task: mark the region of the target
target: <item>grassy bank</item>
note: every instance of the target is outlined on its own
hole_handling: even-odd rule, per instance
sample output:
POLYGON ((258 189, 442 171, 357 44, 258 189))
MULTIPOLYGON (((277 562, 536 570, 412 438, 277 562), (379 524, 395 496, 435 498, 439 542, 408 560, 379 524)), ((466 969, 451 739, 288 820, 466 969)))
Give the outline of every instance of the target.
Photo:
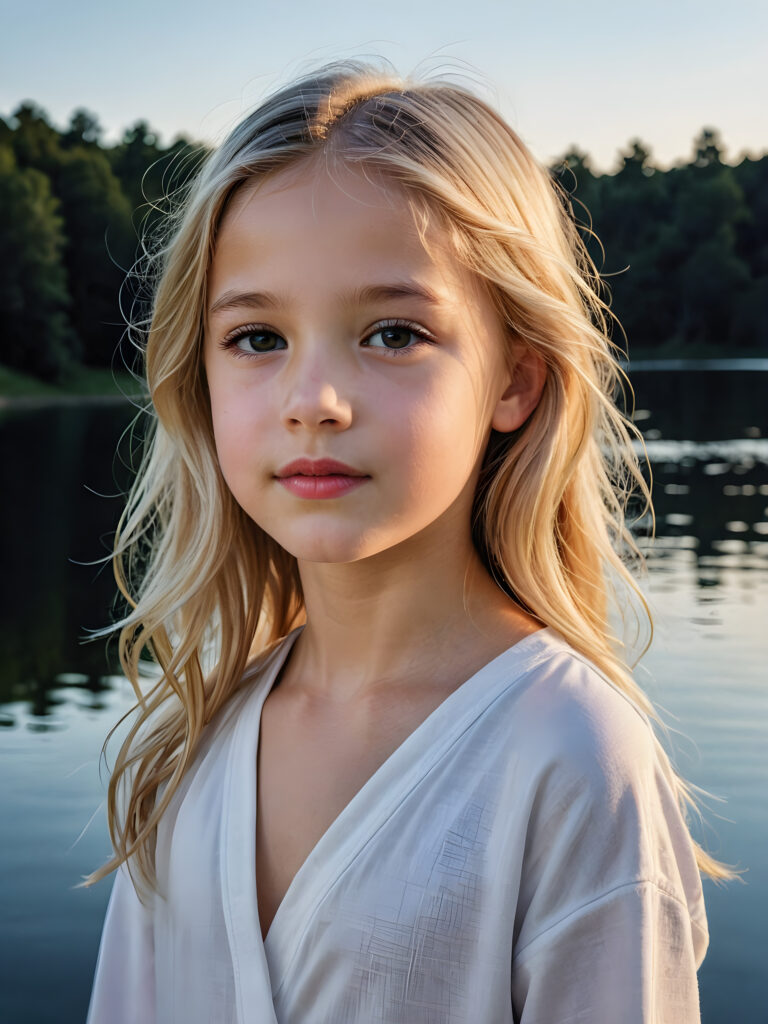
POLYGON ((126 396, 137 397, 141 395, 141 387, 127 371, 114 372, 108 369, 81 367, 74 369, 61 381, 55 384, 44 382, 30 376, 0 365, 0 399, 30 398, 42 400, 69 397, 75 398, 79 396, 117 398, 126 396))
MULTIPOLYGON (((7 404, 17 399, 26 401, 66 400, 70 401, 80 397, 112 399, 141 397, 142 388, 127 371, 113 371, 101 368, 77 367, 70 370, 66 377, 56 384, 49 383, 0 365, 0 404, 7 404)), ((768 352, 758 350, 738 351, 725 349, 721 346, 676 347, 671 344, 649 349, 631 349, 631 363, 640 363, 646 360, 709 359, 768 358, 768 352)))

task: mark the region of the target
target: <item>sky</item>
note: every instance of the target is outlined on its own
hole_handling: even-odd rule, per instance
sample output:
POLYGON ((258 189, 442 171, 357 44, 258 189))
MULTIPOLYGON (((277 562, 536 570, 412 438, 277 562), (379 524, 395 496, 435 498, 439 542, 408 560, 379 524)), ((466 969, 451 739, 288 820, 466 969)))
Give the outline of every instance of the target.
POLYGON ((267 93, 325 62, 339 58, 385 57, 401 73, 427 77, 446 74, 475 90, 498 109, 542 162, 552 162, 574 145, 590 154, 597 170, 611 171, 630 139, 639 137, 651 150, 655 164, 662 167, 690 158, 693 139, 705 125, 719 129, 730 161, 768 151, 768 4, 763 0, 651 0, 630 3, 625 0, 553 0, 523 3, 512 0, 197 0, 137 0, 118 5, 77 0, 0 0, 0 115, 8 116, 24 99, 39 103, 58 127, 65 126, 74 108, 84 107, 96 114, 110 143, 135 121, 145 118, 167 144, 178 134, 214 144, 267 93))

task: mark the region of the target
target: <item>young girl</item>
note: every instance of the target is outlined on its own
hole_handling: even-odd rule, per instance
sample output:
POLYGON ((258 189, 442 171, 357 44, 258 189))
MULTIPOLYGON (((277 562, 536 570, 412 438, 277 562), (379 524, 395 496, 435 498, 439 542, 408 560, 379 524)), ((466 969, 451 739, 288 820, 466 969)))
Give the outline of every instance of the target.
POLYGON ((121 622, 120 658, 139 696, 137 716, 117 759, 109 790, 109 822, 116 856, 86 880, 89 885, 116 869, 88 1016, 89 1024, 368 1024, 698 1022, 697 971, 709 942, 699 872, 721 879, 732 874, 691 841, 683 812, 693 802, 651 729, 652 708, 630 675, 615 616, 633 592, 624 509, 632 485, 645 489, 625 421, 611 401, 618 376, 597 277, 553 181, 497 113, 469 92, 445 82, 415 83, 354 61, 331 64, 273 95, 235 129, 199 172, 162 252, 145 357, 156 427, 116 541, 117 577, 134 610, 121 622), (143 693, 139 665, 147 651, 161 666, 160 681, 143 693))

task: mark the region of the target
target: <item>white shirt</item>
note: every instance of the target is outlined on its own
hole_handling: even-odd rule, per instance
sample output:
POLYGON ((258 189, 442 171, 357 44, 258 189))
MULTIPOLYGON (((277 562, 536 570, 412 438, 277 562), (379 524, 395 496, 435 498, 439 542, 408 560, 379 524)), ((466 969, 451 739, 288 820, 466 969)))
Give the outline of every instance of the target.
POLYGON ((201 748, 159 825, 156 861, 162 897, 143 907, 123 867, 117 871, 103 932, 87 1024, 587 1024, 693 1024, 700 1021, 696 973, 709 943, 702 889, 691 843, 646 715, 549 627, 533 634, 497 656, 446 698, 385 761, 328 828, 294 878, 262 942, 256 897, 255 846, 257 746, 262 705, 301 627, 296 628, 250 670, 252 676, 205 732, 201 748))

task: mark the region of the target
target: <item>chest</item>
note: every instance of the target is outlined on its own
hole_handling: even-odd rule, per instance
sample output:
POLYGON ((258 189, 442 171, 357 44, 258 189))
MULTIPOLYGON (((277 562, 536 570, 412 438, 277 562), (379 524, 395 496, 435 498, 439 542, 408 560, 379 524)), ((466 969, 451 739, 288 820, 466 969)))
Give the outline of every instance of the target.
POLYGON ((445 691, 432 690, 355 712, 294 706, 276 690, 267 697, 262 710, 257 767, 256 866, 258 909, 263 939, 292 881, 313 848, 354 797, 387 759, 446 697, 445 691))

